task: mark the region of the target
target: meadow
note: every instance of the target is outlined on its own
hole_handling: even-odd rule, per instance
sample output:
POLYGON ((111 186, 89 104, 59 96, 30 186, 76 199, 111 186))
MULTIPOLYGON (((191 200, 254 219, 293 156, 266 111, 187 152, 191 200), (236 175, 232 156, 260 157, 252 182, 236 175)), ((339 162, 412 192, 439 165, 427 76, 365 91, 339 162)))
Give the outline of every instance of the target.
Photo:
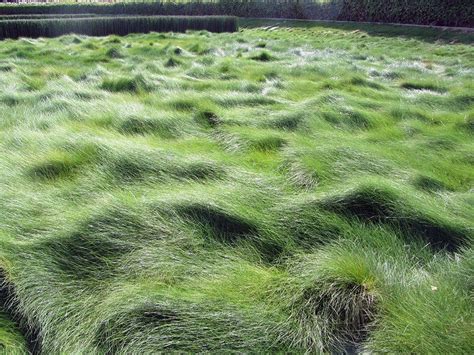
POLYGON ((100 37, 69 35, 51 39, 8 39, 0 42, 0 345, 0 354, 108 354, 178 352, 314 353, 331 352, 471 353, 473 348, 474 194, 474 34, 431 29, 292 21, 243 21, 237 33, 196 31, 100 37))

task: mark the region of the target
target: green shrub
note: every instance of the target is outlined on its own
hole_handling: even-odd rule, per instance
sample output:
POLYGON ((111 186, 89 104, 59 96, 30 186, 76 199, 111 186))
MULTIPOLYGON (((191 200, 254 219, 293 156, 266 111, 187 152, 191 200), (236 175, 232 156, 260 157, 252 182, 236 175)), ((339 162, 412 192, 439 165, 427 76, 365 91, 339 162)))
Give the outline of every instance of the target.
POLYGON ((474 2, 467 0, 419 0, 415 1, 397 0, 343 0, 341 11, 337 19, 339 20, 381 22, 418 24, 429 25, 454 26, 472 27, 474 24, 474 2))
POLYGON ((113 4, 56 4, 38 5, 0 6, 0 15, 33 14, 76 14, 91 13, 105 15, 183 15, 191 16, 218 15, 229 15, 243 17, 292 18, 323 19, 332 18, 336 15, 339 8, 339 1, 297 0, 209 0, 174 1, 159 0, 151 2, 124 2, 113 4))
POLYGON ((52 19, 16 20, 0 21, 0 39, 24 37, 54 37, 72 33, 94 36, 104 36, 112 34, 121 35, 126 35, 130 33, 145 33, 153 31, 158 32, 184 32, 187 30, 207 30, 213 32, 233 32, 237 30, 237 19, 233 17, 213 17, 215 16, 201 17, 159 16, 135 17, 130 16, 126 17, 103 17, 71 19, 52 19))

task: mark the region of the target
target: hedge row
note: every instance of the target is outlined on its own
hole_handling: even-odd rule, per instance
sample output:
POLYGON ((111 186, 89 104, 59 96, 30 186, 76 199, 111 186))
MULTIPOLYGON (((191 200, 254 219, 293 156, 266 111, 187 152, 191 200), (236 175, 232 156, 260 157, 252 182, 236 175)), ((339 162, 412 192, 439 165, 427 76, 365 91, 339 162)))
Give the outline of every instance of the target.
POLYGON ((29 37, 35 38, 40 37, 54 37, 72 33, 81 34, 91 36, 104 36, 112 34, 121 35, 132 33, 165 32, 183 32, 187 30, 205 30, 213 32, 235 32, 238 28, 237 18, 222 16, 221 17, 213 16, 202 17, 200 16, 189 17, 179 16, 150 16, 146 17, 132 16, 126 17, 103 17, 71 19, 50 19, 28 20, 16 20, 0 21, 0 39, 10 38, 29 37))
POLYGON ((35 14, 13 15, 0 15, 0 21, 9 20, 17 20, 22 19, 26 20, 30 19, 30 20, 34 19, 63 18, 75 18, 96 17, 101 15, 89 13, 84 13, 82 14, 35 14))
POLYGON ((105 15, 144 15, 148 16, 155 15, 176 15, 187 16, 226 15, 242 17, 320 19, 336 18, 339 12, 341 0, 223 0, 191 0, 186 2, 176 1, 157 0, 152 2, 126 2, 110 4, 87 3, 65 4, 39 4, 17 5, 0 5, 0 14, 67 14, 93 13, 105 15))
POLYGON ((447 26, 474 27, 474 0, 343 0, 343 4, 338 20, 400 23, 447 26))
POLYGON ((225 15, 244 17, 273 18, 287 18, 386 22, 451 26, 474 27, 474 0, 190 0, 185 2, 158 0, 153 2, 132 2, 109 4, 86 3, 68 4, 0 5, 0 15, 27 14, 73 14, 92 13, 102 15, 180 15, 184 16, 225 15))

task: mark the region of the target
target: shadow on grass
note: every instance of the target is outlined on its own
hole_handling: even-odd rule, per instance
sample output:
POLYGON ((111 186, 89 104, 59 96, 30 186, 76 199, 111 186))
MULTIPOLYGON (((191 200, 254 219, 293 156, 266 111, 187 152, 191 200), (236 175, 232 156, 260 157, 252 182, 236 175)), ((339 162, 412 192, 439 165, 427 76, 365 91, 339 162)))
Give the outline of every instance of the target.
MULTIPOLYGON (((18 311, 17 302, 15 296, 15 291, 13 286, 7 282, 4 272, 0 267, 0 312, 4 312, 10 320, 14 323, 18 330, 25 340, 25 343, 29 354, 36 355, 41 353, 40 344, 41 343, 39 329, 28 324, 25 318, 18 311)), ((0 342, 0 353, 3 354, 3 350, 0 342)))

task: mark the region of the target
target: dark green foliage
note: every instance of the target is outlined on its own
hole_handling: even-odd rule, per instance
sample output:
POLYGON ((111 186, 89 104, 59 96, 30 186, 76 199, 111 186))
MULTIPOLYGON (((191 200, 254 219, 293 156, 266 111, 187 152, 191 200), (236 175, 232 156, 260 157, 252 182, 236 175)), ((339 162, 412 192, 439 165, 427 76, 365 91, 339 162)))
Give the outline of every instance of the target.
POLYGON ((69 19, 54 19, 16 20, 0 21, 0 39, 24 37, 55 37, 71 33, 93 36, 104 36, 112 34, 121 35, 125 35, 131 33, 145 33, 153 31, 158 32, 184 32, 187 30, 207 30, 211 32, 232 32, 236 31, 238 27, 236 18, 232 17, 223 17, 213 16, 201 17, 171 16, 149 16, 145 17, 131 16, 126 17, 104 17, 69 19))
POLYGON ((89 13, 82 13, 80 14, 30 14, 8 15, 0 15, 0 21, 7 20, 22 20, 42 19, 55 18, 53 19, 60 18, 75 18, 73 19, 82 18, 86 18, 99 16, 97 14, 89 13))
POLYGON ((60 4, 5 6, 0 6, 0 15, 58 15, 65 16, 72 14, 83 16, 87 14, 110 15, 198 15, 229 15, 243 17, 316 19, 406 23, 433 25, 473 27, 474 7, 472 0, 423 0, 417 1, 395 0, 333 0, 329 1, 307 0, 213 0, 198 1, 180 2, 163 1, 104 4, 60 4))
POLYGON ((164 1, 120 3, 110 4, 62 4, 7 6, 0 6, 0 15, 27 14, 76 14, 91 13, 105 15, 184 15, 188 16, 217 15, 228 15, 242 17, 283 18, 327 19, 336 17, 340 7, 340 0, 325 2, 311 0, 260 0, 256 1, 242 0, 199 0, 197 1, 164 1))
POLYGON ((337 18, 339 20, 379 22, 400 23, 405 23, 429 25, 451 26, 470 27, 474 26, 474 2, 469 0, 418 0, 414 1, 400 0, 343 0, 341 12, 337 18))

